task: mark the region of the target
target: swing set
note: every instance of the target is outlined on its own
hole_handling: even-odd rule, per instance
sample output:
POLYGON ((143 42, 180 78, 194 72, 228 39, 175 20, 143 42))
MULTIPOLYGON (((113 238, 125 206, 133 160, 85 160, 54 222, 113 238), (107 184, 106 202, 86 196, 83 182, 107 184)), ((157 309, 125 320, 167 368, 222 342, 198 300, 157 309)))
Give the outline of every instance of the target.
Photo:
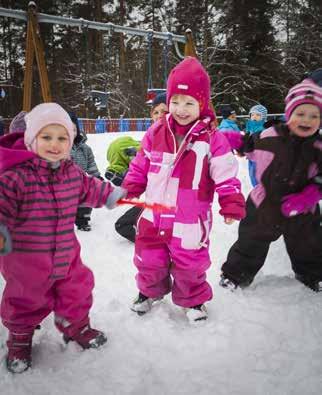
MULTIPOLYGON (((69 26, 77 26, 81 31, 84 27, 87 29, 92 29, 109 32, 109 42, 113 33, 121 33, 129 35, 136 35, 146 37, 148 44, 148 60, 147 103, 152 102, 153 98, 159 93, 166 90, 163 88, 154 88, 152 80, 152 45, 153 39, 163 40, 163 67, 164 71, 163 82, 165 87, 168 71, 168 58, 169 48, 174 45, 178 57, 182 59, 186 56, 192 56, 197 57, 195 47, 190 29, 186 30, 185 35, 178 35, 168 32, 160 32, 116 25, 109 23, 100 22, 49 15, 47 14, 37 13, 37 6, 32 0, 28 5, 28 11, 8 9, 0 7, 0 16, 27 21, 26 57, 24 77, 23 108, 24 111, 30 111, 31 107, 32 91, 32 69, 35 56, 37 64, 41 88, 42 98, 44 102, 51 102, 52 98, 46 65, 43 45, 39 29, 39 23, 47 23, 64 25, 69 26), (178 43, 184 43, 184 54, 181 54, 178 43)), ((91 90, 90 95, 96 108, 106 108, 108 97, 111 92, 105 91, 91 90)))

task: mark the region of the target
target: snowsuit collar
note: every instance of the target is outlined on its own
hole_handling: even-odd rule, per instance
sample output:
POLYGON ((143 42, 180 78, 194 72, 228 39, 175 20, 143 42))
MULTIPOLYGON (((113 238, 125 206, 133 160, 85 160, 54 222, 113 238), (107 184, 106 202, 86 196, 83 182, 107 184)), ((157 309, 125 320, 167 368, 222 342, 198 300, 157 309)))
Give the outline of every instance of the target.
POLYGON ((0 172, 7 170, 15 166, 26 162, 40 174, 57 173, 58 169, 64 170, 73 161, 69 160, 64 160, 60 162, 58 166, 56 166, 49 162, 44 159, 40 158, 37 154, 31 151, 28 151, 24 143, 24 132, 13 132, 15 133, 8 134, 0 138, 0 172))
POLYGON ((72 148, 73 149, 78 148, 84 144, 85 144, 88 139, 86 134, 81 132, 75 137, 74 142, 72 148))
MULTIPOLYGON (((213 120, 209 117, 204 117, 206 118, 196 120, 195 122, 189 125, 186 126, 190 127, 185 132, 185 138, 186 138, 191 135, 198 135, 206 131, 209 132, 211 120, 213 120)), ((165 117, 166 124, 169 130, 170 130, 174 135, 176 131, 173 128, 173 122, 175 122, 171 114, 169 112, 165 117)))

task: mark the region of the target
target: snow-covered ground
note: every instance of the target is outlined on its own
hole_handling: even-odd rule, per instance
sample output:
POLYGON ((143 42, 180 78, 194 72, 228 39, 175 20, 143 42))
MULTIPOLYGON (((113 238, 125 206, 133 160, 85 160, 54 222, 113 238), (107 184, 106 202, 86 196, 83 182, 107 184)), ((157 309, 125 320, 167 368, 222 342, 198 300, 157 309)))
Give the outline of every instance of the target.
MULTIPOLYGON (((4 395, 120 395, 125 394, 140 395, 319 395, 322 390, 322 294, 315 294, 293 279, 289 261, 282 240, 272 244, 267 263, 247 290, 231 293, 218 286, 220 268, 229 248, 236 239, 238 224, 225 225, 222 218, 216 213, 211 239, 211 252, 213 264, 207 275, 214 290, 214 299, 208 303, 209 318, 207 322, 193 325, 189 324, 182 310, 172 304, 170 297, 161 302, 146 316, 140 317, 130 311, 129 307, 137 292, 134 278, 135 269, 132 263, 133 245, 115 233, 114 222, 128 207, 121 207, 109 212, 105 209, 94 210, 92 217, 92 232, 76 232, 82 244, 82 256, 86 264, 94 271, 96 282, 91 318, 93 326, 104 330, 108 335, 108 343, 99 350, 82 351, 73 344, 64 347, 60 334, 56 331, 50 315, 42 324, 42 328, 34 335, 33 368, 21 375, 14 376, 6 371, 4 360, 6 350, 5 343, 7 335, 6 329, 0 323, 0 393, 4 395)), ((105 155, 108 143, 121 134, 89 135, 89 143, 94 151, 99 168, 103 175, 106 165, 105 155)), ((249 189, 249 185, 245 159, 240 159, 240 176, 246 193, 249 189)), ((131 133, 136 138, 141 138, 143 133, 131 133)), ((5 286, 0 278, 0 291, 5 286)), ((218 213, 218 205, 214 204, 214 212, 218 213)))

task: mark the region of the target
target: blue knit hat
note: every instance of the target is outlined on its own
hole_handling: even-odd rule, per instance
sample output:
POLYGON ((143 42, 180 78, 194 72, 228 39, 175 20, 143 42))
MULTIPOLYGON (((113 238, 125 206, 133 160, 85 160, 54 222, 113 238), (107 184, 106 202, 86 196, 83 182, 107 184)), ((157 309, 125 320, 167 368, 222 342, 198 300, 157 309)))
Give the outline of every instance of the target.
POLYGON ((249 114, 250 115, 254 113, 261 115, 262 121, 266 122, 267 120, 267 112, 268 114, 267 108, 262 105, 259 104, 254 106, 250 109, 249 114))

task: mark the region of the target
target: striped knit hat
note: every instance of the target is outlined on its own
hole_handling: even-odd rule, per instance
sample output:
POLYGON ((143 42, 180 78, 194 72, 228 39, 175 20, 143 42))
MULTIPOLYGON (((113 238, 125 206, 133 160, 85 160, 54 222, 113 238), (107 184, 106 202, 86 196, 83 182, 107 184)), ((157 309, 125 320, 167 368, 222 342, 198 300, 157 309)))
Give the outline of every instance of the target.
POLYGON ((72 121, 69 115, 59 104, 55 103, 43 103, 34 107, 30 112, 25 115, 26 126, 26 130, 24 136, 24 141, 27 149, 36 153, 37 153, 36 138, 41 129, 51 124, 56 124, 60 125, 64 127, 68 133, 70 145, 70 150, 72 146, 75 136, 75 129, 72 121))
POLYGON ((261 115, 261 117, 262 121, 266 122, 267 120, 267 114, 268 112, 266 107, 260 104, 252 107, 251 108, 248 115, 255 114, 253 113, 261 115))
POLYGON ((292 113, 297 106, 304 104, 311 104, 317 106, 322 113, 322 88, 317 85, 310 79, 305 79, 300 83, 291 88, 288 93, 285 99, 285 115, 286 121, 288 121, 292 113))

